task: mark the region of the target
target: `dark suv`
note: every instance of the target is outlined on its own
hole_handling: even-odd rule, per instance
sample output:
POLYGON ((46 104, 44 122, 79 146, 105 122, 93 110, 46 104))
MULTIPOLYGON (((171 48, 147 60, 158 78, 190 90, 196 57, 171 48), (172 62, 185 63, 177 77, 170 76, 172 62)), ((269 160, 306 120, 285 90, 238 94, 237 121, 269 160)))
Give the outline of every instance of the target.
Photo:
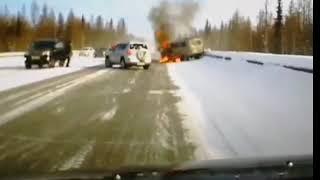
POLYGON ((72 50, 67 48, 67 44, 61 41, 51 40, 43 40, 41 41, 37 41, 33 42, 33 43, 28 51, 25 55, 26 61, 25 60, 25 65, 26 69, 30 69, 34 63, 35 64, 38 65, 40 69, 44 65, 48 64, 49 67, 55 67, 56 62, 60 61, 59 62, 59 66, 63 66, 65 62, 66 59, 71 58, 72 54, 72 50))

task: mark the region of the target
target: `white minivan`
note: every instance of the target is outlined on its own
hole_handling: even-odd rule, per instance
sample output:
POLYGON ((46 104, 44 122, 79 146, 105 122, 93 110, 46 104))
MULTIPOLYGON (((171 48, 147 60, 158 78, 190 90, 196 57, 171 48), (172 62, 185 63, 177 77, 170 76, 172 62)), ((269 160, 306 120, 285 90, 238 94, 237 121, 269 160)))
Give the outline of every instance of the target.
POLYGON ((79 55, 79 56, 94 57, 95 52, 94 48, 90 47, 85 47, 81 49, 79 55))
POLYGON ((105 66, 108 67, 112 67, 112 65, 117 64, 118 64, 124 69, 128 68, 132 66, 141 66, 145 69, 149 69, 151 62, 151 54, 149 51, 148 46, 146 43, 138 42, 131 42, 127 43, 121 43, 112 48, 110 53, 106 55, 105 60, 105 66))

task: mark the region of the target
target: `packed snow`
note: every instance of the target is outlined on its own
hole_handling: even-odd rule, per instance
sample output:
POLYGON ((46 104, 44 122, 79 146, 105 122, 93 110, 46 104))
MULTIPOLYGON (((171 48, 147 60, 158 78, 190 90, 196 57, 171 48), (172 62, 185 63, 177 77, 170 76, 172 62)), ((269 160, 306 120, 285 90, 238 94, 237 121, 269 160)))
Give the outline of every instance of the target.
POLYGON ((255 61, 264 63, 266 65, 287 66, 299 68, 304 68, 313 70, 313 56, 290 55, 285 55, 273 54, 263 53, 245 52, 225 51, 213 51, 209 49, 206 52, 207 55, 216 56, 220 56, 224 58, 226 57, 230 57, 234 59, 245 61, 249 60, 250 61, 255 61))
POLYGON ((0 91, 6 90, 20 86, 59 76, 81 70, 86 68, 103 64, 104 62, 103 58, 80 57, 76 54, 72 57, 69 69, 66 67, 47 68, 45 65, 42 69, 38 69, 37 65, 33 65, 32 69, 29 70, 25 69, 24 63, 25 59, 22 55, 12 56, 4 56, 0 57, 0 91))
POLYGON ((254 157, 271 156, 313 154, 313 74, 288 69, 278 66, 258 66, 254 64, 250 64, 245 61, 241 61, 241 55, 233 57, 232 61, 222 61, 218 59, 210 57, 204 57, 202 60, 186 62, 177 64, 168 64, 169 74, 172 79, 180 88, 180 93, 186 103, 184 109, 185 115, 192 114, 191 122, 189 126, 191 132, 199 132, 197 141, 205 151, 208 159, 219 158, 226 158, 256 156, 254 157))
POLYGON ((3 53, 0 53, 0 57, 8 57, 19 56, 23 56, 24 54, 24 52, 7 52, 3 53))

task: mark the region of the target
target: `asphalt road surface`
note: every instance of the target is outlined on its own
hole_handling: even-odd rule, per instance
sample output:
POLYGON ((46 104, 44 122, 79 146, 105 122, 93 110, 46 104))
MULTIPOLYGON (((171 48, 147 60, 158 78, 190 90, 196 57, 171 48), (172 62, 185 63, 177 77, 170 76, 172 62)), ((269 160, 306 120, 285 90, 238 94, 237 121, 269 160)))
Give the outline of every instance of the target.
POLYGON ((84 70, 6 91, 0 92, 0 176, 24 173, 42 173, 59 171, 78 170, 111 169, 126 165, 163 165, 179 163, 194 159, 195 146, 186 140, 188 131, 183 128, 183 116, 179 114, 176 104, 180 99, 175 93, 177 87, 173 85, 168 75, 166 66, 154 64, 150 70, 136 69, 125 70, 115 69, 106 69, 102 66, 91 67, 84 70))

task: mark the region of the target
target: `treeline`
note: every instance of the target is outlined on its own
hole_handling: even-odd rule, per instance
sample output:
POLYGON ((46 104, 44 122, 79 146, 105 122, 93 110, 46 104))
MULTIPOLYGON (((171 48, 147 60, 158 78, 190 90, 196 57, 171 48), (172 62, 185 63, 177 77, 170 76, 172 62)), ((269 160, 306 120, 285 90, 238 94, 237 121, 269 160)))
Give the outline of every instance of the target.
POLYGON ((91 46, 96 48, 101 47, 109 47, 116 42, 129 39, 126 24, 124 18, 115 23, 112 18, 107 20, 103 19, 102 16, 93 17, 92 15, 88 20, 83 14, 81 17, 77 17, 71 9, 66 18, 60 11, 57 15, 53 8, 49 8, 45 3, 41 8, 34 0, 30 7, 30 16, 26 16, 26 8, 24 4, 19 12, 15 14, 11 14, 7 6, 4 6, 3 10, 0 10, 0 51, 23 51, 27 49, 32 41, 42 39, 50 39, 71 40, 73 44, 73 49, 79 49, 85 46, 91 46))
POLYGON ((218 50, 247 51, 287 54, 313 55, 313 0, 291 0, 288 8, 288 12, 284 13, 281 0, 278 0, 278 4, 277 7, 270 7, 268 0, 266 0, 264 8, 258 14, 257 24, 253 25, 250 18, 246 18, 240 15, 238 11, 235 12, 230 21, 226 23, 222 22, 220 26, 212 26, 208 20, 205 26, 200 32, 204 39, 206 48, 218 50), (271 12, 273 8, 275 12, 271 12))

